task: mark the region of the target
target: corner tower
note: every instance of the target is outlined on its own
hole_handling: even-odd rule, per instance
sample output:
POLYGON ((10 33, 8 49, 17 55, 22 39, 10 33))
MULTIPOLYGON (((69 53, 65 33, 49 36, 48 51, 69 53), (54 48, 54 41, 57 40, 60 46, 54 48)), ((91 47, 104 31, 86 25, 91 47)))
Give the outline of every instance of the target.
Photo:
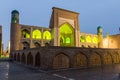
POLYGON ((101 26, 98 26, 97 30, 98 40, 98 48, 103 48, 103 30, 101 26))
POLYGON ((19 24, 19 12, 17 10, 13 10, 11 13, 11 24, 10 37, 10 47, 11 45, 10 49, 10 53, 15 50, 19 50, 20 39, 21 35, 21 28, 19 24))

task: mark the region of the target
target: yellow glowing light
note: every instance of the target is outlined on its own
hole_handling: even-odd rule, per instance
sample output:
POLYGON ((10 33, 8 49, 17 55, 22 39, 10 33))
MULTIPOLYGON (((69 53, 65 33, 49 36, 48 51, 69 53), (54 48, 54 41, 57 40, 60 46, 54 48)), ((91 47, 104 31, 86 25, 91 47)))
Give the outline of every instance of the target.
POLYGON ((97 44, 98 42, 98 41, 97 37, 93 37, 93 40, 92 38, 93 43, 97 44))
POLYGON ((86 37, 86 42, 91 43, 92 42, 92 38, 89 36, 86 37))
POLYGON ((51 40, 51 33, 49 31, 45 31, 43 34, 43 39, 50 40, 51 40))
POLYGON ((72 30, 69 26, 70 26, 70 25, 66 23, 64 24, 60 27, 60 33, 68 34, 72 34, 73 31, 72 30))
POLYGON ((64 24, 60 26, 60 45, 63 46, 74 46, 74 30, 72 26, 68 23, 64 23, 64 24))
POLYGON ((25 38, 30 38, 30 34, 27 30, 23 30, 22 33, 22 37, 25 38))
POLYGON ((81 36, 80 38, 80 42, 85 42, 85 36, 81 36))
POLYGON ((41 34, 40 30, 37 29, 33 31, 32 38, 37 39, 41 39, 41 34))
POLYGON ((68 36, 66 39, 66 43, 70 43, 70 38, 68 36))

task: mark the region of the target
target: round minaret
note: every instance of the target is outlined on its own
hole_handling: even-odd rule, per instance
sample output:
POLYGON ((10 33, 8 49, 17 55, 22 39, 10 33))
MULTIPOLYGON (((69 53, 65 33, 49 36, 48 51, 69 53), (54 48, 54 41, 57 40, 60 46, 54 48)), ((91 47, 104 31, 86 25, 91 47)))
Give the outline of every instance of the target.
POLYGON ((103 48, 103 31, 101 26, 98 26, 97 30, 98 40, 98 48, 103 48))
POLYGON ((11 13, 11 25, 10 38, 10 53, 12 53, 12 51, 17 50, 19 50, 19 47, 21 35, 21 28, 19 24, 19 12, 17 10, 13 10, 11 13))

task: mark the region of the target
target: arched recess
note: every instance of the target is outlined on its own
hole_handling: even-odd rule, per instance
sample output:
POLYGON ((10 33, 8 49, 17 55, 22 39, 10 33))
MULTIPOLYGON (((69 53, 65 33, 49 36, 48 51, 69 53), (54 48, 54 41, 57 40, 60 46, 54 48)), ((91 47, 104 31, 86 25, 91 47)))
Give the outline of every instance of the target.
POLYGON ((104 64, 112 64, 112 58, 110 54, 109 53, 105 53, 103 57, 104 64))
POLYGON ((32 38, 35 39, 41 39, 41 31, 37 29, 33 31, 32 34, 32 38))
POLYGON ((36 67, 40 67, 40 53, 38 52, 35 57, 35 65, 36 67))
POLYGON ((20 62, 20 54, 18 52, 17 57, 17 61, 20 62))
POLYGON ((30 48, 30 44, 27 42, 23 42, 23 49, 29 49, 30 48))
POLYGON ((83 53, 79 53, 75 55, 74 58, 74 67, 77 68, 83 67, 87 67, 87 59, 86 55, 83 54, 83 53))
POLYGON ((86 42, 85 37, 83 34, 81 37, 80 35, 80 42, 86 42))
POLYGON ((14 59, 16 62, 16 53, 14 53, 14 59))
POLYGON ((74 42, 75 44, 74 40, 75 42, 74 37, 75 37, 74 33, 74 29, 69 23, 65 23, 61 25, 59 30, 60 32, 60 46, 74 46, 75 45, 74 42))
POLYGON ((90 66, 100 66, 101 64, 101 58, 99 54, 95 53, 93 53, 92 55, 91 53, 90 60, 90 66))
POLYGON ((48 31, 44 31, 43 35, 43 39, 47 40, 51 40, 51 33, 48 31))
POLYGON ((36 42, 35 41, 34 46, 37 48, 41 46, 41 44, 37 42, 36 42))
POLYGON ((92 41, 92 40, 91 36, 87 35, 89 36, 86 36, 86 42, 91 43, 92 41))
POLYGON ((98 43, 98 38, 97 37, 93 37, 92 41, 95 45, 96 44, 98 43))
POLYGON ((24 52, 21 57, 21 62, 25 64, 26 62, 26 58, 24 52))
POLYGON ((119 63, 120 61, 118 53, 114 53, 113 56, 114 63, 119 63))
POLYGON ((53 69, 68 68, 69 68, 70 62, 69 57, 63 53, 60 53, 54 57, 53 60, 53 69))
POLYGON ((23 31, 22 29, 22 38, 30 38, 30 32, 28 30, 24 29, 23 31))
POLYGON ((27 56, 27 65, 33 65, 33 57, 31 53, 30 52, 27 56))

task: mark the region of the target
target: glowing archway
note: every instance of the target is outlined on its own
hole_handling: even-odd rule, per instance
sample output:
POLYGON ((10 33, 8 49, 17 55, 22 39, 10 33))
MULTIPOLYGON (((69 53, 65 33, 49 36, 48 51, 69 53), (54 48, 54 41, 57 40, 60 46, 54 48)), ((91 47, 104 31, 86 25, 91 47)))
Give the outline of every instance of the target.
POLYGON ((41 34, 40 30, 37 29, 33 31, 32 36, 33 39, 41 39, 41 34))
POLYGON ((28 30, 24 29, 23 31, 22 29, 22 38, 30 38, 30 32, 28 30))
POLYGON ((91 43, 92 41, 92 40, 91 36, 87 36, 86 38, 86 42, 91 43))
POLYGON ((51 33, 49 31, 45 31, 43 34, 43 39, 50 40, 51 40, 51 33))
POLYGON ((81 36, 80 38, 80 42, 85 42, 85 36, 81 36))
POLYGON ((64 24, 60 26, 60 46, 74 46, 74 31, 73 27, 69 24, 68 23, 64 23, 64 24))
POLYGON ((93 40, 92 38, 93 43, 97 44, 98 42, 98 41, 97 37, 93 37, 93 40))

